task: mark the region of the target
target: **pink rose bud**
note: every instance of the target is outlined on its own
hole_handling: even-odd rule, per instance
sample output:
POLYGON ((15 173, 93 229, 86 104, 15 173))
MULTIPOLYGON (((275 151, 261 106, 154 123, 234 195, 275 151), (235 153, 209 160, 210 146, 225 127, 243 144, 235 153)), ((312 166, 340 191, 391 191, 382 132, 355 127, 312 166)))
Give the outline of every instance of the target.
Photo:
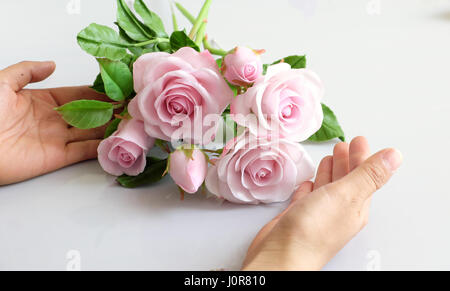
POLYGON ((103 169, 108 173, 115 176, 126 174, 130 176, 136 176, 144 171, 146 164, 146 153, 153 147, 155 140, 146 134, 144 128, 144 123, 135 119, 130 120, 123 120, 120 124, 118 130, 111 136, 101 142, 98 148, 98 160, 103 169))
POLYGON ((231 84, 239 86, 248 86, 252 84, 262 75, 263 69, 263 65, 261 60, 259 56, 260 52, 251 49, 246 47, 237 47, 233 53, 226 55, 224 61, 224 65, 222 69, 224 76, 231 84))
POLYGON ((206 158, 203 152, 197 149, 178 149, 170 155, 170 159, 169 172, 172 178, 178 186, 186 192, 191 194, 196 193, 199 188, 203 183, 206 177, 208 165, 207 164, 206 158))

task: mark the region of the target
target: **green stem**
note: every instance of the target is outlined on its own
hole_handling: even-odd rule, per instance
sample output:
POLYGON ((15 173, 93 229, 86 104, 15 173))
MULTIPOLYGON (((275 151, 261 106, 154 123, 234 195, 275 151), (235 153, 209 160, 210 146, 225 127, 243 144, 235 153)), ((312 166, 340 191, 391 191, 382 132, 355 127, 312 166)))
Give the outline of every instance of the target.
MULTIPOLYGON (((203 42, 205 49, 209 50, 211 54, 217 55, 220 56, 224 56, 230 52, 220 49, 217 49, 213 47, 212 46, 209 42, 206 37, 204 37, 203 42)), ((180 4, 181 3, 176 2, 175 4, 179 11, 193 24, 194 24, 196 20, 189 11, 180 4)))
POLYGON ((145 46, 150 44, 159 43, 169 42, 171 41, 167 38, 156 38, 151 40, 139 43, 134 44, 131 46, 138 47, 145 46))
POLYGON ((113 109, 118 109, 124 107, 124 104, 122 103, 118 104, 113 104, 113 109))
POLYGON ((175 12, 173 7, 173 3, 171 3, 171 9, 172 17, 173 27, 174 31, 178 31, 179 30, 178 25, 178 24, 175 12))
POLYGON ((206 49, 212 54, 220 56, 226 56, 229 52, 222 49, 218 49, 211 46, 212 45, 208 42, 207 38, 204 38, 203 40, 203 44, 205 48, 206 49))
POLYGON ((206 0, 197 18, 189 35, 190 38, 194 40, 197 34, 200 27, 207 17, 209 13, 210 5, 211 7, 212 0, 206 0))
POLYGON ((177 2, 175 2, 175 5, 180 12, 193 24, 194 24, 196 20, 194 16, 185 8, 179 3, 177 2))
POLYGON ((204 21, 200 27, 195 40, 196 44, 200 47, 205 37, 206 33, 207 21, 204 21))

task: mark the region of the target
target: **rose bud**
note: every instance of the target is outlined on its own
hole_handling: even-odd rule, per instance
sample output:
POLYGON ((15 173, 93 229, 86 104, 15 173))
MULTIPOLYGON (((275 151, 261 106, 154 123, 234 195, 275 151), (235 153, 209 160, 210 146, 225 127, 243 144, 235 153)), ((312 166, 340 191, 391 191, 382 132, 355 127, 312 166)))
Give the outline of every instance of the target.
POLYGON ((262 75, 263 71, 263 65, 261 60, 259 56, 260 52, 251 49, 246 47, 237 47, 232 53, 225 56, 223 65, 222 70, 224 76, 230 83, 234 85, 247 87, 252 84, 262 75))
POLYGON ((207 172, 208 164, 205 155, 201 150, 195 149, 178 149, 170 155, 169 173, 174 181, 180 188, 186 192, 191 194, 196 193, 199 188, 203 183, 205 179, 207 172))
POLYGON ((103 169, 108 173, 115 176, 126 174, 130 176, 136 176, 144 171, 146 164, 146 157, 147 153, 154 145, 155 139, 149 137, 145 132, 144 127, 144 123, 135 119, 130 120, 123 120, 120 124, 118 130, 108 138, 102 141, 98 148, 98 160, 103 169))

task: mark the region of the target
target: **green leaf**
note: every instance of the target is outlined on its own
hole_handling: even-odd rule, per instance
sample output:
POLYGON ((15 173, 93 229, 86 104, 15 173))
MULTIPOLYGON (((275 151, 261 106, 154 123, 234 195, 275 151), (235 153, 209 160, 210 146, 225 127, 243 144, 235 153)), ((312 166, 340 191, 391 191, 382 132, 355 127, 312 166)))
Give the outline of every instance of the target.
POLYGON ((93 89, 98 92, 101 93, 105 94, 106 93, 105 91, 104 84, 101 75, 102 74, 98 74, 94 83, 90 88, 93 89))
POLYGON ((139 57, 143 54, 144 49, 141 47, 130 47, 129 50, 134 56, 139 57))
POLYGON ((125 57, 120 60, 121 62, 125 64, 126 64, 129 68, 132 62, 133 62, 134 56, 129 54, 128 53, 125 57))
POLYGON ((216 63, 218 66, 220 70, 222 67, 223 62, 223 58, 219 58, 217 60, 216 58, 216 63))
MULTIPOLYGON (((306 56, 292 55, 294 56, 289 56, 283 59, 277 61, 271 64, 272 65, 274 65, 282 62, 286 63, 290 65, 292 69, 299 69, 306 68, 306 56)), ((269 66, 271 66, 268 64, 264 64, 263 67, 263 75, 265 75, 269 66)))
POLYGON ((124 0, 117 0, 117 20, 118 24, 125 32, 130 38, 134 40, 140 42, 144 42, 154 37, 148 32, 146 30, 143 23, 137 19, 137 17, 132 13, 130 9, 127 5, 124 0))
POLYGON ((271 65, 267 64, 263 64, 263 75, 266 75, 268 67, 271 65))
POLYGON ((119 60, 123 58, 127 53, 127 47, 131 44, 125 40, 114 30, 106 26, 104 26, 93 23, 79 33, 77 39, 79 46, 88 53, 96 57, 107 58, 113 60, 119 60))
POLYGON ((310 141, 317 142, 321 142, 331 140, 335 138, 339 138, 340 140, 345 141, 345 134, 340 126, 336 117, 332 110, 324 104, 322 104, 323 114, 324 112, 324 118, 322 126, 315 134, 308 139, 310 141))
POLYGON ((158 47, 157 45, 153 44, 145 47, 130 47, 129 49, 132 54, 137 58, 144 54, 161 51, 158 47))
POLYGON ((136 0, 134 4, 134 7, 136 11, 142 18, 144 22, 144 24, 148 26, 157 37, 162 37, 166 38, 167 34, 165 30, 164 25, 160 17, 155 13, 149 10, 144 1, 140 0, 136 0))
POLYGON ((117 182, 124 187, 129 188, 135 188, 140 186, 149 185, 155 183, 159 181, 163 178, 163 175, 167 166, 167 160, 161 160, 149 157, 147 161, 146 167, 143 173, 135 177, 131 176, 124 175, 118 178, 117 177, 117 182))
POLYGON ((113 61, 106 59, 97 59, 100 65, 101 73, 102 78, 104 83, 105 89, 107 96, 113 100, 118 101, 122 101, 126 99, 133 91, 133 78, 130 70, 128 66, 124 63, 120 61, 113 61))
POLYGON ((69 124, 80 129, 89 129, 99 127, 105 124, 110 121, 113 114, 113 105, 109 103, 93 100, 78 100, 66 104, 60 107, 55 109, 61 114, 63 119, 69 124))
POLYGON ((113 133, 117 131, 118 127, 122 120, 122 119, 117 118, 113 120, 106 129, 105 131, 104 138, 105 139, 111 136, 113 133))
POLYGON ((177 31, 173 32, 170 38, 170 43, 172 47, 173 50, 176 51, 183 47, 189 47, 193 48, 198 51, 200 51, 200 48, 196 45, 194 41, 191 40, 187 34, 183 31, 177 31))
MULTIPOLYGON (((128 36, 126 32, 121 28, 118 22, 114 22, 114 24, 118 27, 119 31, 119 34, 121 38, 122 38, 131 44, 134 44, 139 43, 128 36)), ((134 47, 132 46, 128 48, 129 49, 134 47)))
POLYGON ((173 52, 171 46, 169 42, 160 42, 156 45, 158 46, 154 46, 158 49, 158 51, 171 53, 173 52))
POLYGON ((273 64, 277 64, 282 62, 286 63, 290 65, 292 69, 299 69, 306 68, 306 56, 292 55, 294 56, 289 56, 281 60, 279 60, 273 63, 273 64))

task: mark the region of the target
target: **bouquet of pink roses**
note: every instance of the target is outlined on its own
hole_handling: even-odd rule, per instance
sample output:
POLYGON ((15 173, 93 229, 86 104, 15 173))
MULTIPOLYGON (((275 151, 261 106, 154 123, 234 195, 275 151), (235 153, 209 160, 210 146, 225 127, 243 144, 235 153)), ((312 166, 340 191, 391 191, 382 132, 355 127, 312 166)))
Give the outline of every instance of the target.
POLYGON ((107 173, 116 176, 120 185, 131 188, 155 183, 168 173, 183 193, 195 193, 203 184, 212 193, 231 202, 253 204, 286 201, 292 194, 298 185, 314 176, 315 167, 300 143, 307 140, 318 142, 338 138, 344 140, 344 134, 331 110, 321 102, 323 95, 323 85, 318 75, 306 68, 306 56, 290 56, 270 64, 263 64, 260 57, 264 51, 239 46, 228 51, 212 46, 206 33, 207 21, 211 0, 206 0, 198 16, 194 17, 178 2, 175 7, 193 24, 190 32, 179 30, 173 9, 173 32, 168 35, 159 16, 150 10, 142 0, 136 0, 133 7, 129 7, 124 0, 117 0, 117 30, 93 23, 78 34, 78 42, 82 49, 96 58, 101 71, 91 88, 110 97, 111 102, 87 100, 74 101, 57 109, 67 123, 82 130, 108 125, 104 139, 97 150, 100 164, 107 173), (154 146, 167 152, 166 158, 156 158, 149 153, 154 146))

